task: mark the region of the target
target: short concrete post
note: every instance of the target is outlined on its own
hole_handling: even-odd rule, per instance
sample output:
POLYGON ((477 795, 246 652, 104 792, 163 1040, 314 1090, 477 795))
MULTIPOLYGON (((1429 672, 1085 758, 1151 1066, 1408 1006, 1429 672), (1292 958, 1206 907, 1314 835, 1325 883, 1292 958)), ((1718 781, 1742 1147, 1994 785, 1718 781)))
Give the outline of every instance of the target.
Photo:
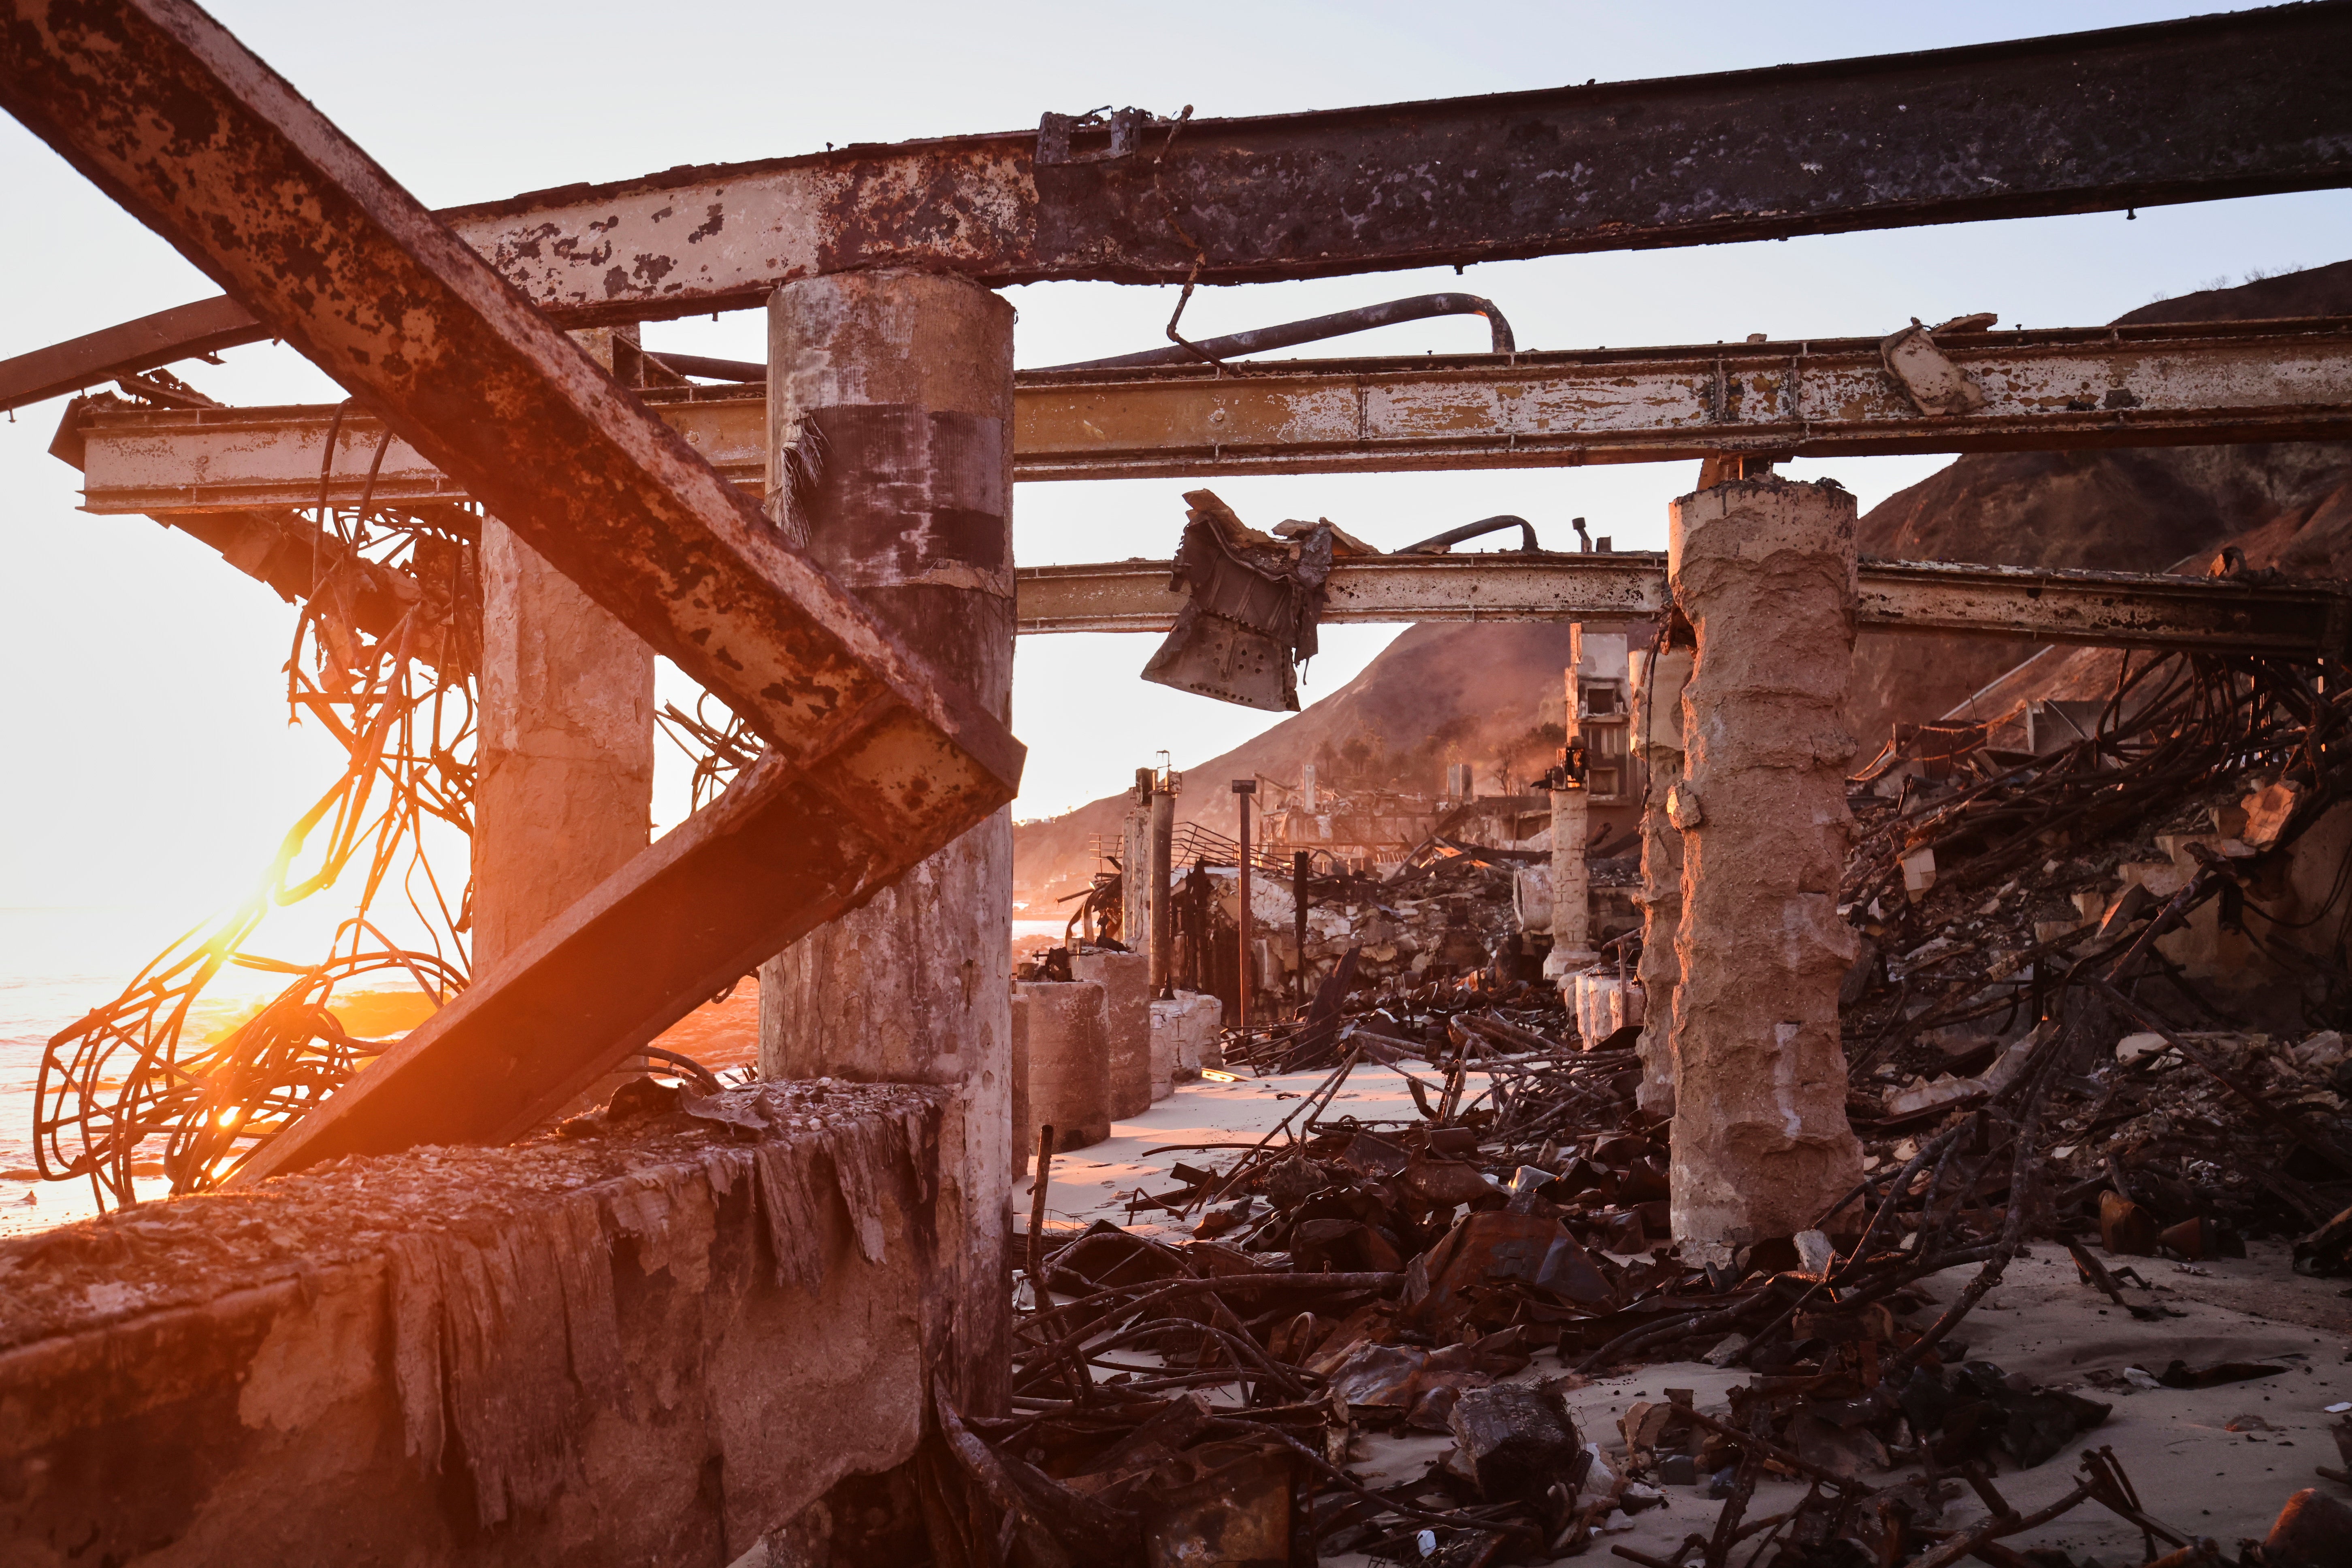
POLYGON ((1022 1133, 1034 1149, 1041 1125, 1055 1128, 1056 1151, 1086 1147, 1108 1138, 1110 1124, 1107 1002, 1103 985, 1094 981, 1015 983, 1024 1005, 1027 1054, 1027 1122, 1022 1133))
POLYGON ((1148 959, 1141 955, 1104 951, 1074 953, 1071 962, 1073 977, 1097 983, 1104 988, 1107 1014, 1107 1074, 1109 1116, 1116 1121, 1134 1117, 1148 1110, 1153 1100, 1150 1053, 1150 1004, 1148 959))
POLYGON ((1844 763, 1853 747, 1839 721, 1850 678, 1855 621, 1854 498, 1837 487, 1767 479, 1735 480, 1682 499, 1672 508, 1669 570, 1677 605, 1696 632, 1696 660, 1684 697, 1688 773, 1675 799, 1684 835, 1683 915, 1677 943, 1681 979, 1673 1030, 1676 1092, 1672 1173, 1672 1225, 1688 1257, 1716 1258, 1738 1246, 1805 1229, 1860 1180, 1860 1147, 1847 1120, 1837 994, 1855 943, 1835 904, 1851 823, 1844 797, 1844 763))
MULTIPOLYGON (((992 711, 1008 714, 1014 641, 1011 521, 1012 307, 986 289, 955 278, 878 270, 816 277, 780 287, 770 300, 770 510, 786 532, 837 576, 943 680, 959 684, 992 711)), ((999 812, 856 910, 795 943, 761 968, 761 1073, 765 1076, 925 1082, 953 1089, 960 1112, 941 1133, 942 1246, 965 1270, 948 1320, 936 1325, 940 1368, 964 1410, 999 1411, 1007 1392, 1009 1200, 1011 837, 1009 814, 999 812)))
POLYGON ((1653 649, 1636 689, 1631 747, 1647 779, 1642 826, 1643 938, 1639 973, 1646 1016, 1638 1047, 1643 1073, 1636 1101, 1644 1113, 1672 1116, 1675 1104, 1672 1031, 1680 973, 1676 946, 1682 917, 1683 847, 1681 835, 1666 816, 1669 795, 1684 778, 1683 696, 1695 659, 1690 647, 1653 649))

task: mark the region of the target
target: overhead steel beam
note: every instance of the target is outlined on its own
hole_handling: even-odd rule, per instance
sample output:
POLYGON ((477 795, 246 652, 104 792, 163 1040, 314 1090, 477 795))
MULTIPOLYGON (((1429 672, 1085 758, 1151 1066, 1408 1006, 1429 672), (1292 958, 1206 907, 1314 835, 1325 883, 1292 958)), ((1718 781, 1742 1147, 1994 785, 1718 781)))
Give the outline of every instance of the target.
MULTIPOLYGON (((1299 114, 1171 123, 1140 116, 1045 138, 1028 132, 847 148, 793 158, 677 169, 608 184, 570 186, 444 212, 444 220, 537 303, 568 324, 655 319, 756 303, 780 283, 817 273, 894 265, 957 272, 993 285, 1071 278, 1142 283, 1264 281, 1595 250, 1642 248, 2090 211, 2339 186, 2352 178, 2352 4, 2329 2, 1958 48, 1706 75, 1299 114)), ((119 365, 102 350, 0 363, 0 406, 109 379, 119 365)))
MULTIPOLYGON (((2299 583, 2262 585, 2210 578, 1867 560, 1859 568, 1857 617, 1864 628, 2252 656, 2342 658, 2352 632, 2352 598, 2332 585, 2299 583)), ((1658 553, 1496 553, 1340 562, 1329 574, 1324 624, 1524 620, 1601 623, 1649 618, 1668 604, 1665 556, 1658 553)), ((1024 569, 1018 574, 1018 626, 1023 634, 1167 631, 1185 601, 1163 563, 1123 563, 1024 569)))
POLYGON ((1985 394, 1982 408, 1963 416, 1926 414, 1884 365, 1879 339, 1839 339, 1540 353, 1286 363, 1225 376, 1211 366, 1025 374, 1016 409, 1016 474, 1026 479, 1565 466, 1695 458, 1725 452, 1820 457, 2352 437, 2352 318, 2318 321, 1948 333, 1938 346, 1985 394))
POLYGON ((754 506, 232 37, 185 0, 125 0, 89 5, 0 0, 0 103, 345 386, 625 624, 723 698, 770 743, 767 759, 729 812, 698 835, 649 848, 579 907, 312 1114, 278 1169, 327 1147, 383 1149, 442 1138, 499 1137, 549 1113, 583 1079, 684 1016, 721 981, 858 902, 1007 801, 1016 790, 1022 750, 995 719, 929 677, 838 583, 786 546, 754 506), (712 878, 712 846, 730 839, 753 847, 761 896, 698 906, 712 878))
MULTIPOLYGON (((1233 377, 1202 366, 1022 375, 1015 399, 1015 474, 1024 480, 1561 466, 1685 458, 1733 452, 1820 457, 2352 437, 2352 317, 2313 320, 1946 334, 1941 348, 1987 395, 1981 410, 1954 416, 1924 414, 1884 367, 1875 338, 1560 353, 1295 363, 1233 377)), ((89 510, 152 513, 316 502, 332 408, 161 409, 93 406, 76 417, 63 445, 81 444, 89 510)), ((648 390, 646 401, 720 473, 756 491, 765 471, 764 397, 748 386, 648 390)), ((397 435, 374 461, 384 427, 356 414, 342 419, 325 493, 347 506, 366 491, 387 503, 461 500, 464 490, 397 435)))

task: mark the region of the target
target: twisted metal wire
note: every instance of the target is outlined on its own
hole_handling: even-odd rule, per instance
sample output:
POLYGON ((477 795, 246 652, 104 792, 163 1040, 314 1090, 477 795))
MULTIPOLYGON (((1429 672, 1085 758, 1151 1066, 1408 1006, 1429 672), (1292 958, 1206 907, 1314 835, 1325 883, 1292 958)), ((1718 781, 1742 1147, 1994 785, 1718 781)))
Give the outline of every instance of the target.
POLYGON ((474 542, 442 526, 365 507, 317 512, 311 593, 302 601, 287 671, 292 720, 318 721, 347 750, 346 770, 289 829, 253 893, 224 916, 184 932, 110 999, 49 1040, 36 1083, 35 1165, 44 1179, 89 1178, 100 1206, 135 1203, 134 1170, 154 1141, 174 1194, 215 1185, 274 1132, 342 1085, 385 1047, 350 1034, 335 1010, 337 994, 373 975, 398 974, 439 1006, 467 984, 471 885, 450 896, 424 851, 421 832, 429 818, 471 835, 478 650, 464 624, 467 580, 478 581, 474 542), (364 872, 354 911, 338 925, 324 958, 292 963, 251 951, 268 912, 332 888, 356 862, 364 872), (228 967, 287 975, 287 983, 252 1018, 215 1043, 190 1038, 194 1007, 228 967), (428 948, 407 949, 384 937, 370 911, 394 892, 425 929, 428 948), (360 626, 356 605, 362 593, 392 591, 404 609, 389 630, 373 639, 360 626))

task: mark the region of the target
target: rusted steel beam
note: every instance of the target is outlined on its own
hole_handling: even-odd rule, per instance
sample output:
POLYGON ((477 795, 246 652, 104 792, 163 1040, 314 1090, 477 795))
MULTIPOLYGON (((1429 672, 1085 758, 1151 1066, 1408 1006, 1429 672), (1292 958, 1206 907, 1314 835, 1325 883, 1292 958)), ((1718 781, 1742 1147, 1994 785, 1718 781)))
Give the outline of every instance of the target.
POLYGON ((528 946, 310 1118, 298 1147, 499 1135, 542 1115, 573 1088, 778 948, 864 899, 1012 797, 1022 751, 1001 723, 906 654, 841 585, 781 541, 752 504, 211 18, 181 0, 131 0, 71 8, 34 0, 0 0, 0 103, 344 385, 622 621, 736 708, 772 748, 729 811, 647 851, 528 946), (714 866, 735 855, 729 873, 758 891, 719 899, 714 866))
POLYGON ((221 296, 169 309, 0 362, 0 409, 12 408, 79 391, 104 381, 258 340, 268 334, 249 310, 230 297, 221 296))
MULTIPOLYGON (((1609 553, 1503 553, 1342 562, 1334 566, 1327 584, 1326 624, 1493 620, 1613 621, 1646 619, 1664 606, 1664 556, 1630 552, 1609 553)), ((1171 585, 1171 567, 1165 562, 1129 562, 1024 568, 1017 573, 1017 626, 1023 635, 1077 632, 1164 632, 1171 628, 1187 595, 1171 585)))
MULTIPOLYGON (((2261 585, 2211 578, 1866 560, 1859 566, 1858 616, 1864 628, 2025 638, 2046 642, 2293 657, 2343 656, 2352 629, 2352 598, 2335 586, 2304 582, 2261 585)), ((1666 564, 1664 554, 1513 552, 1341 562, 1328 578, 1326 623, 1522 620, 1609 622, 1648 618, 1667 604, 1666 564)), ((1165 563, 1124 562, 1024 569, 1017 574, 1020 632, 1166 632, 1184 602, 1165 563)))
POLYGON ((2352 436, 2352 318, 2309 321, 1946 333, 1937 347, 1984 393, 1983 405, 1967 414, 1927 414, 1885 366, 1880 339, 1841 339, 1560 353, 1282 363, 1234 377, 1206 366, 1024 375, 1015 431, 1017 471, 1024 479, 1562 466, 1695 458, 1727 453, 1822 457, 2342 437, 2352 436))
MULTIPOLYGON (((1732 452, 1822 457, 2352 437, 2352 317, 2298 321, 1948 333, 1938 346, 1987 395, 1973 414, 1927 415, 1883 364, 1878 339, 1841 339, 1549 353, 1290 362, 1235 378, 1207 367, 1023 374, 1015 391, 1015 474, 1024 480, 1556 466, 1691 458, 1732 452)), ((315 502, 334 410, 325 407, 164 410, 91 407, 60 438, 82 446, 89 510, 161 512, 315 502)), ((719 386, 648 390, 646 402, 724 476, 755 489, 764 476, 766 405, 756 388, 719 386)), ((465 493, 415 447, 394 437, 377 468, 373 494, 388 503, 461 500, 465 493)), ((383 426, 356 414, 342 420, 327 494, 348 506, 366 489, 383 426)))
POLYGON ((243 1185, 347 1153, 388 1152, 420 1142, 502 1142, 528 1131, 594 1081, 614 1060, 650 1042, 685 1013, 751 971, 779 949, 874 893, 873 850, 855 834, 824 831, 841 816, 815 779, 770 751, 715 802, 698 812, 514 950, 316 1111, 262 1146, 229 1184, 243 1185))
MULTIPOLYGON (((1259 281, 1595 250, 1652 247, 2099 210, 2338 186, 2352 178, 2352 84, 2335 63, 2352 57, 2352 5, 2333 1, 2048 37, 1753 70, 1301 114, 1170 123, 1143 117, 1055 139, 1028 132, 877 145, 731 165, 689 166, 604 185, 573 185, 447 211, 442 217, 538 304, 569 323, 656 319, 756 303, 779 283, 820 273, 897 265, 958 272, 992 285, 1069 278, 1149 283, 1259 281)), ((0 364, 0 407, 110 378, 117 361, 58 349, 0 364)))

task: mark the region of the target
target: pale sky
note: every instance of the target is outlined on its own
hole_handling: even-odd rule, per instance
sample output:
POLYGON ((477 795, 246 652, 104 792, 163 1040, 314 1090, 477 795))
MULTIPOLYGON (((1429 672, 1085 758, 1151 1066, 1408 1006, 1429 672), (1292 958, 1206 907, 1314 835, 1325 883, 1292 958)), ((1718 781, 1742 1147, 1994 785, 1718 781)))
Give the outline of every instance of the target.
MULTIPOLYGON (((803 153, 834 143, 1012 129, 1106 103, 1211 116, 1330 108, 1934 47, 2191 15, 2210 5, 2111 3, 1918 6, 1849 4, 1256 5, 1213 12, 1112 5, 640 6, 424 0, 374 11, 231 0, 214 12, 430 205, 664 168, 803 153)), ((0 907, 105 904, 138 911, 125 938, 142 948, 203 917, 248 886, 287 824, 339 770, 339 752, 317 730, 287 728, 281 681, 293 611, 198 544, 142 519, 80 515, 72 470, 45 454, 62 402, 23 410, 0 437, 0 907)), ((1203 291, 1186 321, 1201 336, 1444 288, 1494 298, 1529 350, 1873 333, 1984 309, 2010 325, 2083 325, 2246 271, 2352 257, 2352 194, 2331 192, 2105 215, 1568 258, 1203 291)), ((204 278, 13 122, 0 117, 0 174, 12 227, 0 264, 0 356, 215 293, 204 278)), ((1019 656, 1013 726, 1031 749, 1019 816, 1048 816, 1116 789, 1160 748, 1196 763, 1276 720, 1137 681, 1152 637, 1024 638, 1019 656)), ((1576 514, 1627 549, 1661 547, 1665 503, 1691 485, 1694 464, 1542 471, 1234 479, 1217 488, 1250 521, 1325 516, 1384 546, 1499 510, 1523 513, 1557 546, 1576 514)), ((1182 480, 1021 486, 1015 546, 1024 564, 1170 554, 1181 524, 1182 480)), ((1174 290, 1052 283, 1013 289, 1021 364, 1048 364, 1156 345, 1174 290)), ((334 401, 341 395, 289 351, 257 345, 181 373, 223 402, 334 401)), ((755 311, 646 327, 650 348, 764 358, 762 316, 755 311)), ((1307 352, 1364 354, 1483 348, 1484 323, 1458 319, 1384 330, 1307 352)), ((1386 644, 1395 628, 1333 627, 1304 685, 1307 701, 1338 688, 1386 644)), ((1833 473, 1869 505, 1940 465, 1907 458, 1800 464, 1800 475, 1833 473)), ((675 771, 656 808, 667 823, 684 808, 675 771)))

